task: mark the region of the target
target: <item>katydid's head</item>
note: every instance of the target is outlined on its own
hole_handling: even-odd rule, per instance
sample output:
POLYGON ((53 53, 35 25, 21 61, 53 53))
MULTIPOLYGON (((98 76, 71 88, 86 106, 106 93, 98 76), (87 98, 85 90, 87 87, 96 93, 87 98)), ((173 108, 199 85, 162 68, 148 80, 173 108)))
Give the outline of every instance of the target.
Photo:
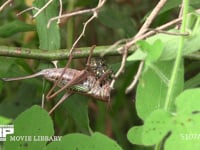
POLYGON ((103 78, 103 80, 111 80, 113 75, 113 71, 111 69, 105 62, 103 58, 92 58, 90 64, 90 68, 96 78, 99 79, 103 78))

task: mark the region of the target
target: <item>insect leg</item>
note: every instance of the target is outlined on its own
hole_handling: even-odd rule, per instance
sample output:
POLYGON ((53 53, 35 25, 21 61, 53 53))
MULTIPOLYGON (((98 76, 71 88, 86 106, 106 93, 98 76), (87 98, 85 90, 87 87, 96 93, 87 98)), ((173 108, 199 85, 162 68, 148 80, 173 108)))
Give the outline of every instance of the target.
POLYGON ((63 102, 70 96, 73 94, 70 92, 66 92, 62 97, 50 111, 49 110, 49 115, 63 102))
POLYGON ((67 88, 73 85, 80 83, 86 79, 87 77, 87 73, 84 69, 79 75, 77 75, 69 82, 57 91, 54 93, 53 94, 49 93, 47 94, 46 98, 49 99, 53 98, 55 96, 67 88))
POLYGON ((95 49, 96 45, 93 45, 91 49, 90 50, 90 55, 88 56, 87 63, 86 65, 89 66, 91 61, 92 53, 93 55, 93 50, 95 49))
POLYGON ((57 81, 55 83, 48 93, 46 97, 47 99, 51 99, 52 98, 62 91, 70 86, 75 85, 73 84, 77 84, 85 80, 86 77, 87 79, 87 74, 85 70, 88 70, 89 66, 90 68, 90 63, 93 51, 95 47, 95 45, 93 45, 90 51, 90 54, 87 61, 86 69, 82 71, 83 72, 78 75, 74 77, 74 79, 60 89, 54 93, 52 94, 53 91, 57 85, 61 82, 63 74, 64 74, 70 63, 72 59, 72 55, 70 55, 68 62, 61 75, 57 81))
POLYGON ((105 72, 98 80, 100 82, 106 78, 111 74, 112 74, 112 71, 109 70, 105 72))
MULTIPOLYGON (((69 58, 68 62, 63 71, 61 75, 58 80, 57 80, 49 91, 46 97, 48 98, 46 99, 50 99, 47 97, 50 97, 53 91, 57 85, 61 82, 62 78, 62 77, 64 74, 69 65, 70 64, 72 59, 72 55, 70 55, 69 58)), ((56 94, 55 93, 55 95, 56 95, 56 94)))

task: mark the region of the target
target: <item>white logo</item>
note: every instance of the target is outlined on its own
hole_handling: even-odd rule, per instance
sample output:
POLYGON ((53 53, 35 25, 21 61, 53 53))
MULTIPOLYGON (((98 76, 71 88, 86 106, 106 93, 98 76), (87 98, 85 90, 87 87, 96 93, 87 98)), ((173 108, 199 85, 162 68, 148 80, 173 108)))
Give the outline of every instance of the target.
POLYGON ((0 125, 0 141, 6 141, 6 136, 9 134, 13 134, 14 132, 14 125, 0 125))

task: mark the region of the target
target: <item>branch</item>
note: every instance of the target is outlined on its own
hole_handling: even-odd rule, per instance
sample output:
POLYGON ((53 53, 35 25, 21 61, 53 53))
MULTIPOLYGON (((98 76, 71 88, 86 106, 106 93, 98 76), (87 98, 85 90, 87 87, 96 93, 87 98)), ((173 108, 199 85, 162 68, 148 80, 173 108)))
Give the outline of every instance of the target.
MULTIPOLYGON (((146 32, 153 21, 158 14, 161 9, 165 4, 168 1, 166 0, 160 0, 156 6, 148 17, 147 19, 142 26, 139 31, 133 39, 133 40, 127 43, 126 42, 125 48, 126 46, 128 50, 129 48, 130 47, 134 44, 135 38, 137 41, 139 37, 144 35, 145 33, 146 32)), ((139 67, 137 75, 136 76, 138 77, 134 77, 134 78, 131 84, 127 87, 126 92, 130 92, 134 87, 136 85, 137 81, 138 80, 140 76, 142 71, 141 71, 144 65, 143 66, 144 62, 142 62, 144 61, 140 62, 140 67, 139 67)))
MULTIPOLYGON (((69 49, 53 50, 46 50, 36 49, 24 48, 14 47, 0 46, 0 56, 16 57, 21 58, 31 59, 48 60, 50 61, 55 60, 65 60, 69 58, 69 49)), ((88 57, 91 47, 85 47, 83 48, 75 48, 73 52, 73 58, 83 58, 88 57)), ((102 53, 104 53, 105 49, 109 48, 109 46, 100 46, 96 47, 93 53, 93 55, 94 57, 99 56, 101 56, 102 53)), ((122 55, 121 54, 117 49, 117 46, 110 51, 105 54, 105 55, 110 56, 122 55)), ((129 50, 129 54, 130 54, 137 49, 135 48, 133 48, 129 50)))
POLYGON ((83 10, 77 11, 70 13, 69 13, 62 15, 59 13, 59 16, 52 18, 48 21, 47 27, 49 28, 50 25, 52 21, 57 20, 58 18, 58 22, 60 22, 59 20, 64 17, 69 17, 79 15, 83 15, 81 14, 92 12, 93 14, 84 24, 83 28, 81 33, 73 44, 70 50, 69 56, 70 54, 71 56, 71 52, 72 53, 74 49, 77 45, 80 40, 84 35, 86 30, 86 28, 90 22, 96 18, 97 18, 99 10, 102 8, 106 1, 107 0, 99 0, 98 4, 95 8, 83 10))
MULTIPOLYGON (((57 60, 65 60, 69 58, 69 49, 53 50, 44 50, 38 49, 22 48, 16 47, 0 46, 0 56, 3 56, 21 58, 29 59, 44 60, 50 61, 57 60)), ((98 46, 94 49, 93 56, 96 57, 102 57, 102 53, 103 54, 105 54, 103 56, 121 56, 121 52, 117 49, 122 46, 120 45, 117 47, 112 47, 114 48, 110 49, 111 46, 98 46), (105 53, 105 49, 109 49, 109 51, 105 53)), ((91 47, 85 47, 81 48, 75 48, 73 52, 73 59, 80 58, 86 58, 89 56, 91 47)), ((198 60, 200 60, 200 52, 196 52, 196 53, 187 54, 185 57, 189 59, 198 60)), ((132 54, 137 48, 138 47, 133 46, 129 49, 128 54, 128 55, 132 54)))
MULTIPOLYGON (((148 17, 147 19, 142 26, 139 31, 134 38, 137 38, 138 37, 147 31, 149 27, 155 18, 158 14, 161 9, 165 4, 167 1, 168 0, 160 0, 156 6, 148 17)), ((128 43, 127 46, 129 45, 128 43)))
POLYGON ((72 17, 73 16, 82 15, 86 13, 94 13, 92 14, 97 13, 98 13, 98 10, 103 6, 106 1, 107 0, 99 0, 99 2, 97 6, 97 7, 91 9, 87 9, 73 12, 61 15, 51 18, 48 22, 47 26, 49 29, 49 27, 52 22, 53 21, 64 18, 72 17))

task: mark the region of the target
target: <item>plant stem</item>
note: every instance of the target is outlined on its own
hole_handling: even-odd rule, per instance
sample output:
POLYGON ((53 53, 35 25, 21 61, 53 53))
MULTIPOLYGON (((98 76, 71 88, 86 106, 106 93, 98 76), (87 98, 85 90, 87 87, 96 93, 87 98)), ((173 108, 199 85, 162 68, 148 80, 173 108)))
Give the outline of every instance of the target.
MULTIPOLYGON (((36 49, 24 48, 14 47, 0 46, 0 56, 16 57, 30 59, 46 60, 50 61, 55 60, 65 60, 69 58, 69 49, 55 50, 46 50, 36 49)), ((78 48, 74 49, 73 54, 73 58, 85 58, 89 56, 91 47, 85 47, 81 48, 78 48)), ((102 52, 103 54, 106 48, 107 49, 110 47, 108 46, 100 46, 96 47, 93 53, 93 55, 94 57, 101 56, 102 52)), ((122 54, 116 49, 119 47, 115 47, 106 53, 105 56, 119 56, 122 54)), ((129 50, 129 54, 130 54, 137 49, 134 47, 129 50)))
MULTIPOLYGON (((73 38, 74 34, 73 36, 74 32, 74 23, 73 18, 72 18, 68 20, 67 25, 67 37, 66 35, 67 39, 67 46, 66 44, 67 48, 70 48, 72 46, 73 42, 73 38)), ((69 12, 73 10, 74 9, 74 5, 75 1, 73 0, 69 0, 68 5, 67 11, 69 11, 69 12)))
POLYGON ((156 144, 154 148, 154 150, 160 150, 161 148, 162 142, 161 142, 157 144, 156 144))
MULTIPOLYGON (((172 73, 169 84, 169 87, 167 93, 166 99, 164 107, 165 110, 169 110, 171 106, 171 104, 174 98, 174 94, 173 94, 176 81, 178 73, 178 70, 181 62, 182 56, 182 50, 184 45, 184 41, 185 37, 183 36, 180 37, 178 52, 177 50, 177 55, 175 61, 174 67, 172 73)), ((184 0, 183 3, 183 18, 181 27, 180 31, 183 35, 186 31, 187 16, 188 10, 189 0, 184 0)))
MULTIPOLYGON (((64 60, 68 59, 69 55, 69 49, 53 50, 46 50, 36 49, 13 47, 4 46, 0 46, 0 57, 3 56, 21 58, 30 59, 34 59, 47 61, 60 60, 64 60)), ((85 58, 89 56, 90 51, 91 47, 84 47, 80 48, 76 48, 73 53, 73 58, 85 58)), ((95 57, 98 57, 105 53, 105 49, 109 49, 109 46, 100 46, 96 47, 93 53, 94 58, 95 57)), ((104 56, 121 56, 121 53, 116 49, 119 47, 116 47, 107 52, 106 52, 104 56)), ((197 60, 200 60, 200 53, 198 52, 194 53, 193 53, 185 55, 186 58, 197 60)), ((134 46, 130 48, 128 52, 128 55, 133 53, 136 49, 134 46)))

